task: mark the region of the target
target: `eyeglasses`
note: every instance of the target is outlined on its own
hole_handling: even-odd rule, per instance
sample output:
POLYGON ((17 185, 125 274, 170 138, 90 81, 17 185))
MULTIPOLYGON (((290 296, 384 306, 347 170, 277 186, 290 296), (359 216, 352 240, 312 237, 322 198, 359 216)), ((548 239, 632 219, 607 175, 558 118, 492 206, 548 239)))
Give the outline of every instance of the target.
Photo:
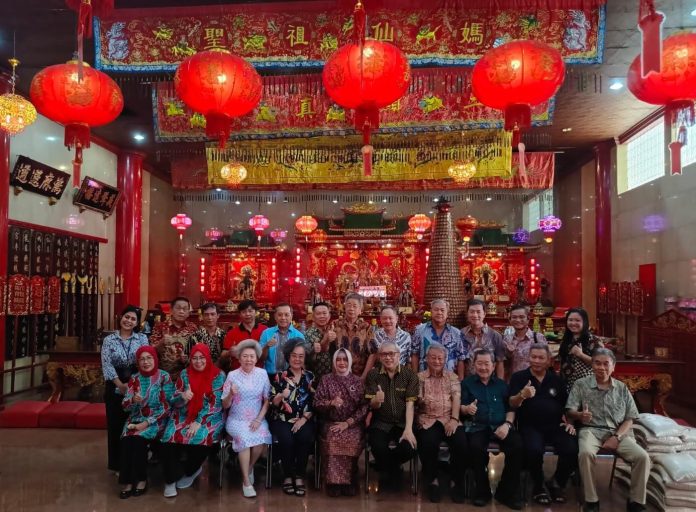
POLYGON ((394 351, 390 352, 380 352, 380 356, 383 357, 394 358, 398 356, 400 354, 397 352, 394 351))
POLYGON ((191 360, 197 362, 201 362, 206 361, 206 358, 201 356, 199 357, 192 357, 191 360))

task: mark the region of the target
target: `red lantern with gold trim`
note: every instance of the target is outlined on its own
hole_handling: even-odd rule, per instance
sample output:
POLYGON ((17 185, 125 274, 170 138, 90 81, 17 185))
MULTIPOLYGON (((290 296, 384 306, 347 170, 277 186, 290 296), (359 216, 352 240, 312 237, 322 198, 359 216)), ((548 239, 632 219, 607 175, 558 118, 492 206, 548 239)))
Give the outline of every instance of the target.
POLYGON ((264 230, 268 228, 270 224, 269 220, 263 215, 254 215, 249 221, 249 225, 256 233, 259 238, 262 235, 264 230))
POLYGON ((671 157, 671 174, 681 174, 681 147, 686 144, 686 127, 694 124, 694 102, 696 98, 696 33, 684 33, 671 36, 662 42, 661 72, 652 72, 643 78, 641 71, 641 55, 637 56, 630 66, 627 76, 627 86, 636 98, 647 103, 666 106, 666 115, 677 135, 675 140, 669 145, 671 157))
POLYGON ((252 65, 245 60, 224 50, 211 50, 197 53, 185 59, 178 67, 174 79, 175 89, 178 96, 189 108, 204 115, 206 119, 206 135, 218 141, 220 148, 224 148, 231 132, 232 120, 248 113, 256 107, 261 99, 263 86, 261 78, 252 65))
POLYGON ((430 218, 424 214, 416 214, 409 219, 408 224, 411 229, 416 233, 419 240, 423 238, 423 234, 431 227, 432 223, 430 218))
POLYGON ((504 111, 505 119, 505 129, 513 131, 513 145, 518 144, 520 130, 531 127, 531 107, 548 100, 557 92, 564 80, 565 66, 560 52, 547 44, 529 40, 517 40, 502 45, 487 51, 475 65, 472 74, 472 91, 477 100, 488 107, 504 111))
POLYGON ((467 215, 466 217, 458 219, 456 222, 456 227, 460 233, 464 242, 469 242, 479 224, 479 221, 471 215, 467 215))
POLYGON ((80 186, 80 169, 82 161, 82 150, 90 147, 90 128, 107 124, 115 120, 122 111, 124 102, 120 88, 108 75, 92 68, 84 62, 81 80, 78 61, 69 61, 68 63, 50 66, 40 71, 33 78, 30 88, 30 96, 33 103, 41 114, 52 120, 65 126, 65 146, 69 149, 76 148, 73 164, 73 186, 80 186))
POLYGON ((365 11, 360 0, 356 6, 354 14, 354 42, 344 45, 332 54, 324 65, 322 76, 324 87, 330 98, 343 108, 355 110, 355 128, 363 134, 363 154, 364 172, 366 176, 371 176, 372 148, 370 144, 371 132, 379 127, 379 110, 390 105, 402 97, 408 89, 411 75, 408 60, 401 50, 389 43, 375 40, 365 40, 365 11))
POLYGON ((317 228, 318 224, 317 220, 313 217, 308 215, 304 215, 295 222, 295 226, 298 231, 303 234, 307 235, 313 232, 317 228))
POLYGON ((315 243, 321 244, 326 242, 328 237, 327 233, 322 229, 317 229, 310 235, 310 240, 315 243))

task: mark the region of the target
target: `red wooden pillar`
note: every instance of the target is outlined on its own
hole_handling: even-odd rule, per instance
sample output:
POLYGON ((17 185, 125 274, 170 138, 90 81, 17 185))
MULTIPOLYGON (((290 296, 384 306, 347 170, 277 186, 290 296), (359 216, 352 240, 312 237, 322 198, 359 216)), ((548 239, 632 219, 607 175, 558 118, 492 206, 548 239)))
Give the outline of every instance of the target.
MULTIPOLYGON (((8 261, 9 235, 8 224, 9 214, 9 195, 10 153, 10 136, 4 131, 0 129, 0 275, 7 275, 8 261)), ((4 388, 4 371, 6 340, 6 315, 0 315, 0 410, 2 407, 4 388)), ((0 72, 0 95, 10 91, 10 87, 9 76, 0 72)))
POLYGON ((144 155, 136 152, 123 151, 118 155, 117 170, 117 185, 122 194, 116 209, 115 272, 116 276, 123 276, 123 292, 115 298, 115 311, 117 315, 126 304, 140 305, 141 253, 142 219, 142 167, 144 155))
MULTIPOLYGON (((599 304, 599 288, 603 286, 609 287, 612 280, 611 200, 612 188, 611 174, 612 170, 611 152, 614 146, 614 141, 606 141, 594 146, 595 160, 595 204, 596 226, 596 264, 597 304, 599 304)), ((604 335, 613 335, 608 317, 600 314, 599 323, 600 333, 604 335)))

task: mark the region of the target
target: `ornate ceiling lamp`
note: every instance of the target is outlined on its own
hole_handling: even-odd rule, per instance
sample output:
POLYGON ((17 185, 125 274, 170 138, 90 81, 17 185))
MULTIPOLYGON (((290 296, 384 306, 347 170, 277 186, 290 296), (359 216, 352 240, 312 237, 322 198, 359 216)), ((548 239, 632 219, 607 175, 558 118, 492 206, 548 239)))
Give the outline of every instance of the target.
POLYGON ((220 177, 225 180, 226 184, 230 186, 239 186, 246 178, 248 173, 244 165, 236 161, 225 164, 220 170, 220 177))
POLYGON ((410 66, 406 57, 400 49, 389 43, 365 38, 365 12, 362 2, 359 0, 354 9, 353 22, 354 27, 353 42, 345 45, 334 52, 325 63, 322 75, 324 87, 330 98, 343 108, 355 110, 355 127, 363 136, 363 163, 365 176, 371 175, 372 159, 371 132, 379 127, 379 110, 390 105, 402 97, 407 90, 410 82, 410 66))
POLYGON ((12 136, 17 134, 36 121, 37 115, 36 109, 32 103, 20 95, 15 94, 16 74, 16 68, 20 62, 14 57, 8 60, 12 67, 11 88, 11 93, 7 93, 0 95, 0 128, 12 136))
POLYGON ((230 134, 233 119, 245 115, 256 107, 261 99, 263 86, 261 78, 252 65, 245 60, 222 49, 217 49, 198 53, 183 60, 177 69, 174 79, 175 90, 178 96, 189 108, 204 115, 206 119, 206 135, 211 138, 217 140, 220 148, 224 148, 230 134))

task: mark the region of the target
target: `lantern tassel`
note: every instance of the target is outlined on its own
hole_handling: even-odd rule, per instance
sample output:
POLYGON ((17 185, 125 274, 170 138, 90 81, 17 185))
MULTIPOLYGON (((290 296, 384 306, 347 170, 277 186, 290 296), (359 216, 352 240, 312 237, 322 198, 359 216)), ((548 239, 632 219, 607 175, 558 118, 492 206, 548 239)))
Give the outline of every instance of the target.
POLYGON ((655 10, 654 0, 640 0, 638 29, 641 31, 641 76, 645 77, 652 72, 659 73, 661 69, 662 39, 662 27, 665 17, 663 13, 655 10))
POLYGON ((687 134, 685 126, 682 125, 678 131, 677 139, 669 144, 671 171, 672 176, 682 174, 682 168, 681 151, 683 146, 686 145, 686 138, 687 134))
POLYGON ((519 160, 518 171, 523 188, 528 186, 528 176, 526 172, 526 165, 525 152, 526 148, 524 143, 520 142, 517 144, 518 150, 518 154, 519 160))
POLYGON ((88 125, 84 124, 69 124, 65 126, 65 132, 64 145, 70 150, 75 146, 75 157, 73 161, 73 186, 76 188, 80 186, 80 179, 81 165, 83 161, 82 155, 83 149, 90 148, 90 130, 88 125))

